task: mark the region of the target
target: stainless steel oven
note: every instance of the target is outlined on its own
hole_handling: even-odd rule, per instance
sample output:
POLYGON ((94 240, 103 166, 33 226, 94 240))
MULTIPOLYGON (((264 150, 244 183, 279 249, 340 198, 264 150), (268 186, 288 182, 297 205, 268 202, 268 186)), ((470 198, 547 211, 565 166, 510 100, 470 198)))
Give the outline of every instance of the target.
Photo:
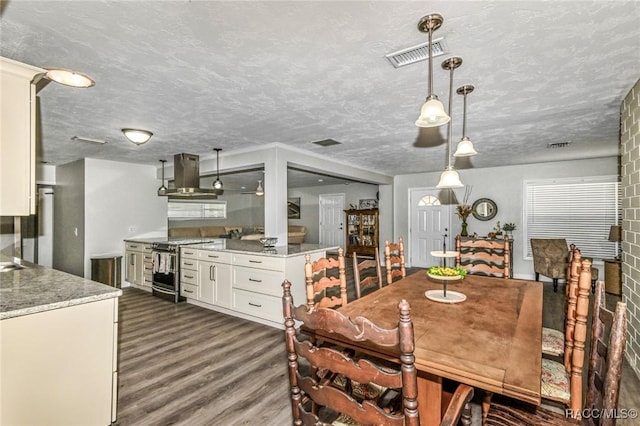
POLYGON ((179 244, 173 244, 168 243, 153 243, 152 248, 153 264, 152 287, 152 291, 155 296, 177 303, 181 301, 185 300, 180 294, 179 248, 179 244))

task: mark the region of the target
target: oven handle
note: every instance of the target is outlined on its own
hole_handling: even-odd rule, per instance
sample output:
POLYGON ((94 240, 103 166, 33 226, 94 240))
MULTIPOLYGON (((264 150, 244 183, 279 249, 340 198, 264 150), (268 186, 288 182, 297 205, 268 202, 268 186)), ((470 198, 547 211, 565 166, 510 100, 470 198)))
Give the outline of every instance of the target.
POLYGON ((175 292, 168 291, 157 287, 156 286, 152 286, 152 288, 154 291, 158 291, 158 292, 170 295, 175 295, 175 292))

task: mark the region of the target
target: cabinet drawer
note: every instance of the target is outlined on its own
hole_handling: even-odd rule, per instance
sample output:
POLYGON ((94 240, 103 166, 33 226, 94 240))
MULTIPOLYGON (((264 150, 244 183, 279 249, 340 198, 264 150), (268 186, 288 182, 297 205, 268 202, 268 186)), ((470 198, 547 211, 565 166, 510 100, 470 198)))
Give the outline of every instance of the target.
POLYGON ((230 264, 232 259, 232 254, 228 252, 207 250, 198 250, 198 257, 200 260, 204 260, 213 262, 230 264))
POLYGON ((181 296, 193 299, 197 299, 198 297, 198 287, 195 285, 190 284, 182 282, 181 285, 180 294, 181 296))
POLYGON ((284 279, 284 272, 261 269, 233 266, 233 287, 260 293, 269 294, 280 298, 282 294, 282 289, 281 285, 284 279))
POLYGON ((189 248, 181 248, 180 251, 180 258, 183 259, 193 259, 193 260, 197 259, 197 255, 198 251, 197 249, 189 248))
POLYGON ((280 258, 265 256, 253 255, 249 255, 233 254, 233 264, 236 265, 249 267, 253 268, 257 268, 273 270, 278 271, 284 271, 284 259, 280 258))
POLYGON ((147 253, 150 257, 153 249, 151 244, 143 244, 143 253, 144 251, 146 257, 147 253))
POLYGON ((144 278, 143 279, 143 285, 149 287, 151 287, 153 282, 152 280, 152 276, 150 275, 145 274, 144 278))
POLYGON ((197 269, 197 260, 189 258, 182 258, 180 262, 181 271, 182 270, 189 270, 196 271, 197 269))
POLYGON ((238 289, 233 289, 233 309, 246 314, 269 320, 280 323, 283 323, 282 305, 282 301, 280 297, 271 296, 238 289))
POLYGON ((147 264, 146 261, 143 266, 143 273, 145 276, 148 275, 152 275, 153 273, 153 267, 151 264, 147 264))
POLYGON ((183 284, 185 283, 190 284, 196 286, 198 285, 197 278, 197 271, 187 270, 182 269, 180 273, 180 283, 183 284))
POLYGON ((152 264, 153 260, 153 256, 151 252, 147 252, 145 251, 143 255, 143 261, 146 263, 152 264))
POLYGON ((133 251, 142 252, 144 248, 144 244, 142 243, 130 242, 126 242, 126 250, 133 251))

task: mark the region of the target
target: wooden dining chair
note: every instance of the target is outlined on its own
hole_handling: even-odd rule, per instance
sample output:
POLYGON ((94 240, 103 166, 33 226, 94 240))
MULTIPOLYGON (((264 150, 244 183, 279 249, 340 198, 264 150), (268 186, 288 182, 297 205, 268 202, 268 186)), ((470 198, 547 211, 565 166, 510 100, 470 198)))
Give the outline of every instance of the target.
POLYGON ((318 308, 328 307, 335 308, 347 304, 347 285, 345 267, 345 259, 343 249, 339 247, 337 258, 324 257, 312 262, 309 254, 305 255, 305 272, 307 305, 311 308, 315 307, 318 308))
POLYGON ((398 243, 393 243, 385 240, 385 264, 387 284, 392 284, 395 278, 404 278, 406 275, 404 248, 403 238, 399 237, 398 243))
POLYGON ((614 312, 609 311, 606 307, 605 299, 604 282, 597 281, 592 313, 589 366, 585 407, 590 415, 580 419, 581 410, 569 412, 577 415, 573 417, 543 408, 519 403, 513 400, 494 400, 490 406, 485 425, 490 426, 512 426, 521 425, 544 426, 587 425, 610 426, 615 424, 615 419, 602 414, 611 413, 617 408, 624 350, 626 342, 627 327, 626 314, 626 304, 618 301, 614 312))
MULTIPOLYGON (((350 318, 333 309, 311 307, 307 304, 295 307, 290 289, 291 283, 285 280, 283 284, 283 307, 287 361, 290 383, 290 399, 294 424, 310 425, 325 424, 320 422, 333 422, 338 415, 338 422, 384 425, 402 425, 419 426, 417 372, 414 362, 414 336, 409 303, 403 299, 398 306, 399 315, 398 326, 392 329, 381 329, 364 317, 350 318), (333 348, 319 347, 309 340, 300 338, 296 329, 296 321, 301 322, 306 329, 336 333, 353 342, 369 342, 375 345, 397 347, 401 366, 399 370, 384 369, 367 360, 356 360, 333 348), (309 369, 300 368, 301 359, 315 369, 325 369, 345 376, 354 381, 374 384, 392 390, 400 396, 399 409, 394 409, 393 405, 380 407, 381 398, 376 401, 367 399, 361 400, 354 399, 351 395, 338 388, 320 383, 315 376, 309 374, 309 369)), ((471 424, 471 412, 469 402, 473 395, 473 388, 466 385, 459 385, 443 417, 442 425, 456 425, 461 418, 466 426, 471 424)))
POLYGON ((566 352, 565 365, 567 365, 567 359, 570 355, 570 348, 574 345, 572 344, 573 334, 573 328, 575 324, 575 309, 577 301, 577 293, 579 273, 581 262, 581 251, 573 244, 570 245, 567 274, 567 284, 565 288, 566 294, 565 307, 564 330, 553 329, 547 327, 543 327, 542 332, 542 350, 543 356, 563 357, 566 352))
POLYGON ((371 287, 380 289, 383 285, 381 267, 378 251, 376 248, 373 258, 369 257, 364 257, 358 258, 357 253, 353 252, 352 256, 353 260, 354 284, 355 284, 356 298, 360 298, 364 290, 371 287))
POLYGON ((456 258, 456 266, 465 268, 468 274, 472 274, 505 278, 510 278, 510 262, 510 239, 493 239, 465 238, 457 235, 456 240, 456 250, 458 254, 456 258))
MULTIPOLYGON (((573 410, 577 410, 582 405, 582 374, 584 362, 586 335, 586 327, 589 308, 589 295, 591 284, 591 264, 588 259, 581 261, 578 271, 570 284, 570 292, 576 295, 575 303, 572 299, 567 303, 576 305, 567 309, 571 316, 566 319, 566 336, 563 362, 549 359, 543 357, 541 365, 541 394, 542 398, 555 403, 560 403, 573 410)), ((483 396, 482 409, 483 420, 487 418, 489 412, 493 394, 489 392, 483 396)), ((581 260, 579 251, 575 250, 573 260, 577 264, 581 260)))

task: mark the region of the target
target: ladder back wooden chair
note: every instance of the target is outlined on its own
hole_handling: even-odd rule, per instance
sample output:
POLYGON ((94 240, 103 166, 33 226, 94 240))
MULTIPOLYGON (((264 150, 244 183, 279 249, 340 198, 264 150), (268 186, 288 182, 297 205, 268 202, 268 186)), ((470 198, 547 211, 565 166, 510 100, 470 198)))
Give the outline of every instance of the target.
POLYGON ((589 366, 585 408, 593 410, 588 418, 580 418, 580 410, 574 418, 544 408, 521 404, 511 400, 492 401, 485 425, 491 426, 510 426, 521 425, 544 426, 586 425, 611 426, 615 424, 615 419, 603 415, 597 416, 592 414, 606 412, 611 413, 617 408, 622 365, 627 331, 626 304, 618 301, 614 312, 607 310, 605 301, 604 282, 598 280, 596 288, 592 313, 589 366))
POLYGON ((354 284, 355 284, 356 298, 360 298, 366 289, 372 287, 380 289, 383 285, 381 268, 378 250, 376 249, 373 257, 358 258, 357 253, 353 252, 352 256, 353 260, 354 284))
POLYGON ((572 348, 573 330, 575 323, 575 309, 577 301, 577 293, 579 273, 581 262, 581 254, 579 249, 573 244, 571 244, 569 254, 569 266, 567 272, 567 284, 565 288, 566 296, 565 307, 564 330, 560 330, 544 327, 542 331, 542 351, 543 355, 557 357, 562 357, 566 352, 565 365, 567 365, 567 359, 570 355, 570 348, 572 348))
POLYGON ((456 266, 465 268, 469 274, 481 275, 506 278, 510 277, 510 239, 490 239, 468 238, 456 236, 456 248, 458 255, 456 258, 456 266))
MULTIPOLYGON (((381 425, 419 425, 417 372, 414 362, 414 336, 409 303, 404 300, 398 304, 399 315, 398 326, 393 329, 382 329, 363 317, 352 319, 343 315, 337 310, 322 308, 313 308, 307 305, 295 306, 290 290, 291 283, 285 280, 283 284, 283 307, 288 368, 290 383, 290 396, 293 419, 295 425, 311 425, 324 424, 339 414, 339 421, 381 425), (349 355, 329 347, 317 347, 311 340, 299 339, 295 326, 296 321, 301 321, 306 329, 327 331, 338 334, 353 342, 370 342, 376 345, 397 347, 401 364, 399 371, 379 367, 368 360, 354 360, 349 355), (341 389, 318 382, 315 376, 306 374, 307 369, 300 368, 301 363, 308 363, 314 369, 326 369, 362 383, 372 383, 397 392, 400 396, 399 409, 378 406, 375 402, 367 399, 359 401, 341 389)), ((442 425, 456 425, 461 418, 470 425, 471 415, 469 402, 473 395, 473 389, 466 385, 459 385, 445 413, 442 425)))
POLYGON ((328 307, 335 308, 347 304, 347 285, 345 267, 345 259, 343 249, 339 247, 337 258, 324 257, 312 262, 309 254, 305 255, 305 274, 307 303, 310 308, 317 307, 317 308, 328 307))
POLYGON ((385 241, 385 264, 387 284, 391 285, 396 278, 404 278, 406 274, 403 237, 400 237, 397 243, 385 241))
MULTIPOLYGON (((541 395, 543 399, 564 405, 575 412, 582 407, 582 392, 583 382, 582 373, 584 365, 587 320, 589 312, 589 295, 591 283, 591 269, 589 260, 582 260, 577 279, 576 301, 572 319, 567 318, 566 333, 570 347, 565 347, 565 363, 549 359, 543 357, 541 367, 541 395)), ((484 398, 482 406, 483 420, 488 417, 493 393, 488 393, 484 398)), ((574 261, 580 260, 578 250, 574 254, 574 261)))

